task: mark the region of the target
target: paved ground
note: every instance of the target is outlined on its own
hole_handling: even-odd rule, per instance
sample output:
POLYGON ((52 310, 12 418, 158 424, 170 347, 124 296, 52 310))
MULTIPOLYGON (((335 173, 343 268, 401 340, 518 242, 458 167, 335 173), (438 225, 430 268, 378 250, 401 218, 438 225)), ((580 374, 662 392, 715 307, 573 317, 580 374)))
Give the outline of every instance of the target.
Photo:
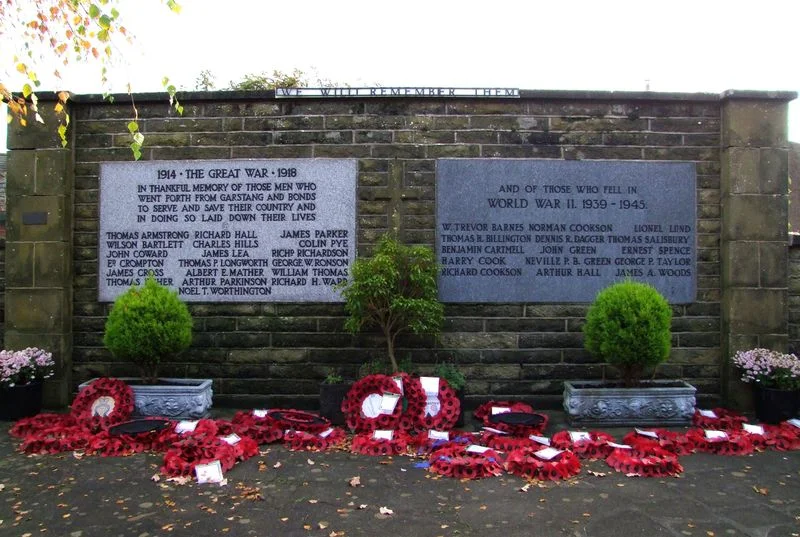
MULTIPOLYGON (((524 481, 511 475, 473 482, 434 477, 405 457, 375 458, 339 452, 317 453, 290 452, 281 445, 264 446, 263 454, 238 465, 227 474, 228 486, 151 482, 163 458, 154 453, 123 458, 77 457, 72 454, 27 456, 15 452, 16 441, 7 435, 8 423, 0 423, 0 536, 135 537, 190 535, 342 537, 369 536, 596 536, 760 536, 779 537, 800 536, 800 452, 766 452, 740 458, 697 454, 681 458, 685 471, 681 478, 656 479, 630 478, 610 470, 603 462, 586 462, 580 475, 567 482, 536 484, 523 491, 524 481), (350 487, 349 480, 359 475, 362 487, 350 487), (392 515, 380 515, 380 506, 393 510, 392 515)), ((550 434, 565 427, 553 413, 550 434)), ((626 430, 613 429, 619 440, 626 430)))

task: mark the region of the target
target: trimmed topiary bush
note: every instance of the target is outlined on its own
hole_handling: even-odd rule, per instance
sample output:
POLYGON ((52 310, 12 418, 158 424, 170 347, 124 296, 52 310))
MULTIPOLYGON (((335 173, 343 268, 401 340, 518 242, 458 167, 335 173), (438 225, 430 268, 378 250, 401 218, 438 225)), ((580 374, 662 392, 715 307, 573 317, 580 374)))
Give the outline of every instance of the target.
POLYGON ((147 277, 142 287, 134 286, 116 299, 105 326, 104 344, 116 358, 132 361, 138 365, 141 370, 144 381, 148 383, 156 383, 159 362, 183 351, 191 344, 192 334, 192 319, 187 307, 180 299, 177 293, 159 284, 152 275, 147 277))
POLYGON ((625 385, 630 387, 638 384, 645 370, 655 367, 669 357, 671 348, 671 326, 672 310, 664 297, 653 286, 640 282, 624 281, 613 284, 600 292, 589 309, 583 330, 585 348, 594 355, 619 368, 625 385))

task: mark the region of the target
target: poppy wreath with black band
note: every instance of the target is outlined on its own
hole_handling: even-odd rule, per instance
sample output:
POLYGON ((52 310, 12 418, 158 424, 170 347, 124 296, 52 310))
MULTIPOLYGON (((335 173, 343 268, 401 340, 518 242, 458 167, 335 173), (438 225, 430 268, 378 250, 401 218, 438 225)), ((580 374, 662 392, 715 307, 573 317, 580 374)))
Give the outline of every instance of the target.
POLYGON ((47 429, 40 430, 25 437, 20 446, 20 451, 29 454, 51 454, 85 449, 89 444, 92 434, 84 428, 76 425, 77 426, 58 426, 47 429))
POLYGON ((376 456, 398 455, 407 453, 409 439, 407 435, 401 431, 394 431, 392 439, 375 439, 372 432, 356 434, 352 439, 351 448, 352 452, 365 455, 376 456))
POLYGON ((491 449, 482 453, 467 452, 467 446, 449 443, 444 446, 433 451, 429 456, 429 471, 440 475, 462 479, 478 479, 497 476, 503 474, 503 465, 498 453, 491 449))
POLYGON ((687 455, 694 452, 694 444, 687 438, 685 434, 663 429, 652 429, 652 432, 656 434, 659 438, 654 438, 640 434, 635 431, 627 433, 623 438, 622 443, 634 447, 641 447, 643 450, 651 447, 658 447, 679 456, 687 455))
POLYGON ((532 406, 521 402, 501 401, 488 401, 475 409, 473 414, 476 419, 484 423, 484 425, 491 426, 491 425, 487 420, 488 416, 492 415, 492 407, 503 408, 509 408, 511 412, 518 412, 533 413, 534 411, 532 406))
POLYGON ((580 472, 581 466, 578 457, 570 451, 563 451, 551 460, 544 460, 536 456, 535 452, 545 447, 538 446, 533 448, 525 447, 511 451, 505 462, 505 467, 508 472, 530 480, 560 480, 567 479, 576 475, 580 472))
POLYGON ((272 443, 280 441, 284 435, 284 430, 271 424, 264 422, 255 422, 251 423, 232 423, 232 432, 242 437, 248 437, 252 439, 259 445, 272 443))
POLYGON ((363 412, 364 403, 369 397, 382 396, 386 393, 401 395, 401 391, 390 375, 374 374, 361 378, 355 382, 343 400, 341 408, 348 428, 352 431, 358 433, 369 433, 377 429, 393 430, 398 428, 403 408, 402 401, 398 401, 392 413, 388 414, 382 413, 372 417, 366 416, 363 412))
POLYGON ((737 432, 742 429, 742 424, 748 422, 748 418, 733 411, 722 408, 711 409, 717 417, 715 418, 703 416, 697 408, 692 418, 692 425, 702 429, 708 429, 730 431, 737 432))
POLYGON ((524 437, 531 435, 542 435, 547 426, 550 418, 545 414, 534 412, 511 411, 513 412, 491 415, 487 415, 484 422, 487 426, 508 433, 513 436, 524 437), (503 419, 504 414, 511 414, 516 418, 527 417, 535 424, 513 423, 506 423, 503 419))
POLYGON ((94 432, 106 429, 111 426, 129 419, 134 409, 134 398, 132 389, 122 380, 111 378, 99 378, 81 390, 74 400, 71 406, 71 414, 80 425, 94 432), (100 407, 104 409, 100 415, 100 407))
POLYGON ((23 418, 14 423, 8 432, 12 436, 22 438, 49 429, 56 427, 69 427, 77 425, 77 423, 71 414, 40 413, 34 416, 23 418))
POLYGON ((727 434, 727 438, 713 439, 706 438, 705 429, 693 428, 686 432, 688 438, 694 446, 696 451, 721 455, 728 455, 732 456, 752 454, 754 450, 753 445, 748 436, 739 431, 723 431, 727 434))
POLYGON ((783 422, 778 425, 766 425, 764 426, 768 433, 769 438, 768 443, 769 447, 779 451, 787 451, 800 450, 800 429, 787 422, 783 422))
POLYGON ((317 433, 328 429, 331 425, 329 420, 315 413, 300 410, 290 409, 271 409, 267 414, 265 420, 267 424, 282 430, 296 430, 313 433, 317 433))
POLYGON ((408 405, 403 417, 409 416, 409 420, 401 420, 401 425, 408 423, 412 429, 417 431, 436 430, 449 430, 453 428, 458 419, 460 412, 460 402, 455 392, 443 378, 439 378, 437 396, 440 406, 439 412, 432 416, 427 414, 427 396, 419 378, 410 377, 403 386, 408 405))
POLYGON ((607 464, 612 468, 627 475, 634 475, 644 477, 656 477, 677 476, 683 472, 683 468, 675 454, 656 446, 648 447, 635 447, 631 449, 615 448, 606 459, 607 464))
POLYGON ((218 438, 205 435, 198 435, 184 438, 175 443, 165 454, 161 472, 170 476, 188 476, 192 474, 196 465, 209 463, 215 460, 219 460, 223 471, 227 471, 235 465, 238 453, 234 447, 218 438))
POLYGON ((290 450, 297 451, 301 450, 312 451, 325 451, 333 447, 344 443, 346 439, 346 434, 343 429, 337 427, 331 428, 331 432, 325 436, 321 436, 325 431, 316 434, 292 430, 285 432, 283 439, 284 443, 290 450))
POLYGON ((91 436, 86 450, 88 454, 95 454, 106 457, 111 456, 126 456, 147 451, 152 443, 141 440, 131 435, 113 435, 106 431, 101 431, 91 436))
POLYGON ((610 434, 599 431, 589 431, 590 439, 573 441, 568 431, 560 431, 552 436, 551 443, 552 447, 562 450, 568 450, 573 452, 579 457, 583 459, 605 459, 615 449, 607 443, 615 440, 610 434))

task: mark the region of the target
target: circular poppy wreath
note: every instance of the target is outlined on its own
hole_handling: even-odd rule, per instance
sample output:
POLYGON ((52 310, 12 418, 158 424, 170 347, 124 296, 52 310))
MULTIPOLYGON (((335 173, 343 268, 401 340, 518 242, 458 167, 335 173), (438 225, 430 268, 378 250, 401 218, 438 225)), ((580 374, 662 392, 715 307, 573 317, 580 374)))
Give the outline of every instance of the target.
POLYGON ((741 434, 747 437, 750 441, 755 451, 764 451, 770 447, 774 438, 775 430, 766 425, 763 425, 763 434, 752 433, 742 429, 741 434))
POLYGON ((571 451, 581 458, 586 459, 604 459, 610 455, 614 448, 608 445, 608 442, 613 442, 614 438, 608 433, 597 431, 589 431, 591 439, 575 442, 572 441, 569 431, 560 431, 552 436, 551 442, 552 446, 558 449, 571 451))
POLYGON ((491 449, 482 453, 467 452, 467 446, 450 443, 433 451, 429 457, 429 471, 440 475, 462 479, 478 479, 502 475, 503 467, 497 452, 491 449))
POLYGON ((235 447, 214 436, 198 435, 185 438, 175 443, 171 448, 166 451, 161 472, 166 475, 173 476, 188 476, 192 474, 196 465, 208 463, 218 459, 224 472, 230 469, 236 464, 237 454, 235 447))
POLYGON ((473 433, 457 430, 449 431, 448 440, 440 439, 430 438, 429 431, 422 431, 409 439, 409 445, 415 449, 418 454, 428 454, 437 449, 450 443, 461 444, 469 444, 474 443, 476 439, 473 433))
POLYGON ((476 408, 473 414, 476 419, 484 423, 484 425, 491 426, 491 424, 487 422, 487 417, 492 415, 492 407, 505 408, 509 408, 511 412, 516 412, 533 413, 534 411, 533 407, 525 403, 520 402, 502 401, 489 401, 476 408))
POLYGON ((338 428, 331 428, 331 432, 325 436, 321 436, 322 433, 316 434, 300 431, 293 430, 286 432, 283 438, 284 442, 290 450, 295 451, 303 450, 310 451, 325 451, 335 446, 343 443, 346 439, 346 435, 344 429, 338 428))
POLYGON ((606 459, 607 464, 612 468, 627 475, 634 475, 642 477, 656 477, 677 476, 683 472, 683 468, 675 454, 654 446, 648 448, 614 449, 606 459))
POLYGON ((764 426, 768 433, 769 437, 768 443, 771 448, 780 451, 785 451, 800 450, 800 428, 794 426, 785 421, 778 425, 766 425, 764 426))
POLYGON ((408 402, 408 406, 401 419, 401 429, 423 431, 432 429, 437 430, 450 430, 458 420, 460 412, 460 402, 455 392, 443 378, 439 378, 437 398, 440 404, 440 410, 434 415, 428 415, 426 411, 427 403, 427 397, 419 378, 409 378, 404 384, 404 391, 408 402))
POLYGON ((726 431, 728 439, 710 439, 706 438, 705 429, 693 428, 686 433, 687 437, 692 443, 697 451, 721 455, 729 455, 733 456, 750 454, 754 451, 753 444, 748 436, 737 431, 726 431))
POLYGON ((132 389, 122 380, 111 378, 99 378, 81 390, 74 400, 71 406, 71 414, 79 424, 94 432, 106 429, 110 426, 128 420, 134 409, 134 398, 132 389))
POLYGON ((82 427, 76 425, 64 427, 59 426, 41 430, 27 436, 23 440, 20 447, 20 451, 29 454, 51 454, 69 451, 82 450, 88 446, 92 436, 87 430, 82 427))
POLYGON ((365 376, 355 382, 343 400, 341 408, 348 428, 357 433, 365 433, 380 429, 393 430, 398 427, 403 406, 399 400, 391 414, 366 415, 364 409, 369 404, 374 403, 386 393, 397 394, 402 396, 402 392, 391 376, 379 374, 365 376))
POLYGON ((640 448, 644 450, 651 448, 660 448, 665 450, 678 456, 688 455, 694 452, 694 445, 684 434, 663 429, 653 429, 653 431, 659 438, 654 438, 640 434, 635 431, 627 433, 623 438, 623 444, 630 445, 635 448, 640 448))
POLYGON ((514 450, 508 455, 505 464, 506 471, 529 480, 549 480, 553 481, 567 479, 576 475, 580 472, 581 466, 578 457, 570 451, 564 451, 551 460, 544 460, 534 455, 542 446, 533 448, 525 447, 514 450))
POLYGON ((545 414, 533 412, 512 411, 507 413, 493 414, 486 415, 484 422, 487 426, 519 437, 526 437, 530 435, 541 435, 547 427, 550 418, 545 414))
POLYGON ((281 440, 284 436, 284 430, 266 423, 232 423, 232 432, 242 437, 248 437, 252 439, 259 445, 273 443, 281 440))
POLYGON ((498 451, 509 452, 522 449, 531 449, 535 450, 547 447, 527 437, 521 437, 485 432, 482 441, 489 447, 498 451))
POLYGON ((394 431, 392 440, 373 438, 372 432, 366 433, 359 433, 354 436, 351 445, 351 452, 373 456, 400 455, 407 451, 409 439, 407 435, 401 431, 394 431))
POLYGON ((692 417, 692 425, 702 429, 711 429, 737 432, 742 429, 742 424, 748 422, 747 417, 727 409, 720 408, 711 409, 717 417, 713 418, 704 416, 700 413, 699 409, 695 409, 695 412, 692 417))
POLYGON ((30 435, 34 435, 44 430, 56 427, 71 427, 77 425, 73 416, 69 414, 43 413, 20 419, 9 429, 9 434, 14 437, 23 438, 30 435))
POLYGON ((296 430, 305 432, 316 433, 322 432, 331 426, 330 421, 322 417, 317 414, 305 411, 292 409, 271 409, 265 417, 266 423, 281 430, 296 430))

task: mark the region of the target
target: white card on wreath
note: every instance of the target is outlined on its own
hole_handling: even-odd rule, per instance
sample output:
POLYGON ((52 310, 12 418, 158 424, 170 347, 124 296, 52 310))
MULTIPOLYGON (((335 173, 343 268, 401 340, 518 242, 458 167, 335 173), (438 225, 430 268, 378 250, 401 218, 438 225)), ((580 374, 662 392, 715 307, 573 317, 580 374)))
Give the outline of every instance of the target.
POLYGON ((270 410, 264 409, 254 409, 253 411, 253 415, 258 418, 265 418, 270 410))
POLYGON ((764 435, 765 433, 763 426, 759 425, 755 425, 744 423, 742 425, 745 432, 750 433, 748 434, 764 435))
POLYGON ((620 444, 613 442, 607 442, 607 445, 612 447, 616 449, 632 449, 632 446, 624 444, 620 444))
POLYGON ((704 417, 708 418, 717 419, 718 417, 714 411, 712 410, 706 410, 698 409, 699 414, 704 417))
POLYGON ((547 447, 534 453, 537 458, 544 460, 551 460, 560 455, 563 451, 551 447, 547 447))
POLYGON ((375 430, 372 437, 376 440, 386 440, 391 441, 393 438, 393 430, 375 430))
POLYGON ((445 431, 429 430, 428 433, 428 438, 431 440, 442 440, 449 441, 449 432, 445 431))
POLYGON ((705 439, 713 441, 726 440, 729 438, 727 433, 725 431, 711 430, 704 430, 705 434, 705 439))
POLYGON ((400 394, 388 393, 384 393, 381 398, 380 405, 380 414, 392 415, 400 399, 400 394))
POLYGON ((440 386, 440 379, 437 377, 420 377, 420 382, 424 392, 429 395, 438 395, 440 386))
POLYGON ((195 466, 195 473, 198 484, 209 483, 219 483, 223 481, 223 476, 220 461, 216 460, 206 464, 199 464, 195 466))
POLYGON ((501 435, 508 435, 509 433, 491 427, 485 426, 481 428, 488 432, 501 435))
POLYGON ((800 419, 796 418, 791 419, 787 420, 787 422, 795 427, 800 428, 800 419))
POLYGON ((493 406, 492 408, 491 406, 491 415, 494 415, 508 413, 512 411, 513 410, 509 407, 497 406, 498 407, 493 406))
POLYGON ((235 445, 239 442, 241 441, 241 437, 240 437, 235 433, 228 434, 230 435, 220 437, 221 439, 222 440, 230 445, 235 445))
POLYGON ((471 453, 483 454, 490 450, 491 448, 483 446, 472 444, 473 445, 469 445, 466 449, 466 452, 471 453))
POLYGON ((651 438, 657 439, 659 438, 657 433, 653 431, 645 430, 637 428, 635 428, 635 432, 639 435, 651 438))
POLYGON ((569 435, 572 442, 575 443, 583 442, 592 440, 590 432, 580 431, 569 431, 569 435))
POLYGON ((529 439, 542 445, 549 446, 551 445, 551 442, 549 438, 541 436, 533 435, 529 435, 529 439))
POLYGON ((187 433, 188 432, 192 432, 196 429, 198 422, 197 420, 185 420, 177 423, 175 428, 175 432, 179 434, 187 433))
POLYGON ((334 430, 334 428, 332 427, 318 434, 320 435, 317 435, 321 438, 327 438, 334 430))
POLYGON ((403 381, 402 377, 398 376, 396 377, 392 377, 392 379, 395 383, 399 389, 401 394, 404 394, 403 387, 403 381))

